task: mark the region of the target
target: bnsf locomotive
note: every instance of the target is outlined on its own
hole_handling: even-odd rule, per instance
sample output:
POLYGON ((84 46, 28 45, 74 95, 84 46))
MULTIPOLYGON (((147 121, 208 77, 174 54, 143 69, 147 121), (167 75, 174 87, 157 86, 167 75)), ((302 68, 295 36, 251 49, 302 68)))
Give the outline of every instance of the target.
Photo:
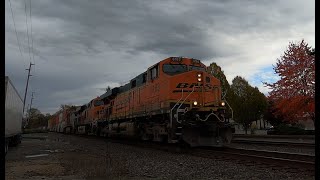
POLYGON ((169 57, 152 66, 123 86, 113 88, 102 95, 92 100, 87 104, 76 108, 63 110, 57 113, 51 120, 50 129, 62 132, 69 132, 100 135, 107 136, 124 136, 137 137, 144 140, 161 141, 172 143, 184 142, 192 146, 223 146, 224 143, 230 143, 234 129, 230 123, 226 122, 225 112, 226 110, 225 101, 221 99, 221 88, 220 81, 212 75, 206 71, 206 66, 196 59, 181 57, 169 57))

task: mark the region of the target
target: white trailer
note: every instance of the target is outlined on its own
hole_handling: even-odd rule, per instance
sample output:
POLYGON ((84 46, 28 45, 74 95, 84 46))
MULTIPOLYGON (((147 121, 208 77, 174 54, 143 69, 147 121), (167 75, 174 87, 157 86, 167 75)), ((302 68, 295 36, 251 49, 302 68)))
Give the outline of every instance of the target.
POLYGON ((14 146, 20 144, 21 142, 22 124, 23 112, 23 101, 18 92, 8 77, 9 76, 5 76, 5 153, 7 153, 9 144, 10 145, 14 146))

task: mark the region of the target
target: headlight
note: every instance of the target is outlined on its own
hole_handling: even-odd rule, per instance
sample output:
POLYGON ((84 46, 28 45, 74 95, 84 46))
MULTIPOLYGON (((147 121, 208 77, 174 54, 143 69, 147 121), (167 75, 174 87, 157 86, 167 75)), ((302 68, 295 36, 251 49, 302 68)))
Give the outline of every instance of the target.
POLYGON ((225 102, 221 102, 221 105, 224 106, 225 106, 225 102))
POLYGON ((194 101, 193 103, 196 107, 198 103, 197 102, 197 101, 194 101))
POLYGON ((201 74, 198 74, 198 77, 201 77, 201 74))
POLYGON ((198 82, 201 82, 202 79, 200 78, 198 78, 198 82))

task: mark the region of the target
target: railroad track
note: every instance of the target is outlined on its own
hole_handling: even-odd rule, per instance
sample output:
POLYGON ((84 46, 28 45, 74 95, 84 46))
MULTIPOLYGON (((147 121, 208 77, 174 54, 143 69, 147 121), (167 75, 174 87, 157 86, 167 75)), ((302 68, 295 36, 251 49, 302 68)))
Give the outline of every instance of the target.
POLYGON ((235 148, 228 148, 218 149, 206 148, 204 149, 202 148, 195 151, 191 153, 194 155, 209 158, 227 161, 230 161, 248 166, 253 166, 257 168, 263 169, 268 167, 274 169, 285 171, 292 173, 303 173, 314 176, 315 172, 315 156, 304 154, 300 154, 280 152, 274 151, 256 150, 235 148))
POLYGON ((252 138, 257 139, 255 138, 272 139, 293 139, 298 140, 296 139, 310 140, 314 140, 315 138, 315 136, 313 135, 253 135, 237 134, 233 134, 233 137, 236 138, 244 138, 249 139, 247 138, 252 138))
POLYGON ((166 151, 174 153, 178 153, 187 154, 195 156, 217 160, 226 161, 230 161, 234 163, 239 163, 248 166, 253 166, 261 169, 268 168, 284 170, 288 172, 295 173, 305 173, 309 175, 314 175, 315 171, 315 156, 313 155, 291 153, 274 151, 258 150, 226 147, 222 148, 202 147, 192 148, 184 146, 180 146, 175 144, 160 143, 154 142, 149 142, 141 141, 133 139, 115 138, 107 138, 103 137, 93 136, 76 135, 76 136, 91 139, 102 139, 107 142, 118 143, 144 148, 166 151))
POLYGON ((276 141, 264 140, 246 139, 234 139, 233 138, 232 143, 250 144, 268 145, 280 145, 289 146, 298 147, 311 148, 315 148, 315 144, 314 143, 306 142, 293 142, 281 140, 276 141))
MULTIPOLYGON (((258 150, 226 147, 222 148, 203 147, 191 148, 183 145, 181 146, 174 144, 170 144, 150 142, 132 141, 124 140, 120 140, 120 142, 125 144, 144 148, 155 149, 174 153, 187 154, 200 157, 214 159, 214 160, 229 161, 249 166, 254 166, 257 168, 263 169, 268 167, 273 169, 284 170, 291 173, 299 173, 303 172, 309 175, 314 175, 315 171, 315 157, 314 155, 283 152, 274 151, 258 150)), ((119 140, 114 140, 113 138, 112 142, 120 143, 119 140)))
POLYGON ((261 160, 264 162, 268 161, 273 162, 281 163, 284 162, 284 165, 294 166, 294 167, 298 166, 299 167, 314 168, 315 162, 315 156, 313 155, 306 154, 302 154, 283 152, 274 151, 258 150, 249 149, 237 148, 230 148, 218 149, 213 149, 209 148, 211 149, 206 149, 206 152, 210 152, 221 153, 226 155, 249 158, 253 158, 256 160, 261 160))

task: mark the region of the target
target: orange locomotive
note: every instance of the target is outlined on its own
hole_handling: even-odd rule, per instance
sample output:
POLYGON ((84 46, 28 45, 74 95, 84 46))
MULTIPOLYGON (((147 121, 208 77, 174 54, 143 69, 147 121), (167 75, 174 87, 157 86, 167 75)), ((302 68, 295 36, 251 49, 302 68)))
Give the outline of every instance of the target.
POLYGON ((105 121, 104 104, 102 100, 98 97, 89 102, 88 104, 81 106, 80 110, 77 112, 75 112, 75 113, 80 115, 78 120, 76 122, 76 129, 77 133, 94 133, 94 134, 98 133, 97 130, 98 122, 105 121))
POLYGON ((123 86, 114 88, 102 95, 98 99, 103 101, 104 112, 102 116, 96 112, 101 112, 102 107, 98 110, 94 110, 94 116, 99 117, 95 119, 85 118, 91 121, 91 125, 87 130, 93 132, 101 132, 110 136, 116 136, 121 135, 139 137, 144 140, 163 141, 167 141, 170 143, 185 142, 192 146, 222 146, 226 142, 230 142, 234 129, 231 124, 225 122, 225 103, 221 98, 221 88, 220 81, 206 71, 206 66, 198 60, 184 57, 170 57, 159 62, 151 67, 145 72, 132 79, 129 83, 123 86), (94 126, 97 129, 93 130, 94 126))

